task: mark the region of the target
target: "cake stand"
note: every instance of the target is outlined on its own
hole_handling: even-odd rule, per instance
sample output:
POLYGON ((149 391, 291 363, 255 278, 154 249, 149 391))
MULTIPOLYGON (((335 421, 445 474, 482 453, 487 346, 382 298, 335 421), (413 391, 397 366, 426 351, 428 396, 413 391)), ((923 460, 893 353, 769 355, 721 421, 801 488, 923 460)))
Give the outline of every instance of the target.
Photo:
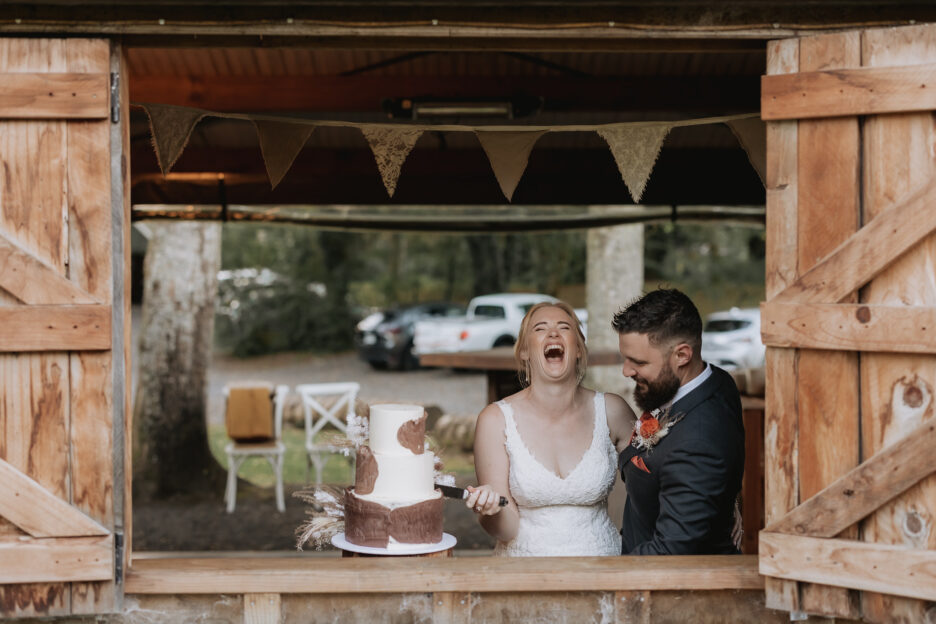
POLYGON ((385 548, 362 546, 348 542, 342 531, 332 537, 331 542, 334 546, 342 550, 342 557, 383 556, 412 556, 435 557, 451 557, 453 549, 456 543, 456 539, 452 534, 444 533, 441 541, 435 544, 396 544, 391 547, 385 548))

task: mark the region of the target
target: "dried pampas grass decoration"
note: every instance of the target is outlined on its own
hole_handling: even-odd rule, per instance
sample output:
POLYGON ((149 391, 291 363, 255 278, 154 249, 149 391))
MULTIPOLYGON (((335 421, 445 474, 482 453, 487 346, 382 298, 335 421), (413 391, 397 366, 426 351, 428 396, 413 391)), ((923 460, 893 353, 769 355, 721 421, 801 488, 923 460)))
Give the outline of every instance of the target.
POLYGON ((331 537, 344 530, 344 490, 342 486, 319 485, 295 492, 293 496, 312 505, 304 511, 308 519, 295 530, 297 540, 296 544, 297 550, 302 551, 304 545, 309 543, 318 551, 330 543, 331 537))

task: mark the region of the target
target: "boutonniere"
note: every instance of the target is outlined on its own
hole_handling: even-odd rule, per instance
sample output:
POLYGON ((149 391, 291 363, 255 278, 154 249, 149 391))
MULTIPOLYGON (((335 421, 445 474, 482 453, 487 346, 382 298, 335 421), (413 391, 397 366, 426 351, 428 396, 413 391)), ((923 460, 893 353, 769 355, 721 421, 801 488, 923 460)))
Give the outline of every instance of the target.
POLYGON ((638 449, 645 449, 649 451, 664 437, 668 434, 671 428, 683 418, 682 414, 672 414, 668 408, 664 409, 658 408, 650 412, 646 412, 635 422, 634 429, 631 439, 631 444, 638 449))

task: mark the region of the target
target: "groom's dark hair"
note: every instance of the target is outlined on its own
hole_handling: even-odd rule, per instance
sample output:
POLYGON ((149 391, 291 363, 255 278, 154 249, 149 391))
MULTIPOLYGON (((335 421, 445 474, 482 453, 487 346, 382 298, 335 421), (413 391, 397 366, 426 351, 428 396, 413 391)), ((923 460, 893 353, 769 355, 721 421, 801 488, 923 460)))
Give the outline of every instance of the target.
POLYGON ((618 334, 635 333, 647 335, 651 344, 655 346, 666 345, 676 342, 687 342, 697 354, 701 347, 702 322, 699 312, 689 297, 677 289, 659 289, 645 294, 627 305, 614 315, 611 325, 618 334))

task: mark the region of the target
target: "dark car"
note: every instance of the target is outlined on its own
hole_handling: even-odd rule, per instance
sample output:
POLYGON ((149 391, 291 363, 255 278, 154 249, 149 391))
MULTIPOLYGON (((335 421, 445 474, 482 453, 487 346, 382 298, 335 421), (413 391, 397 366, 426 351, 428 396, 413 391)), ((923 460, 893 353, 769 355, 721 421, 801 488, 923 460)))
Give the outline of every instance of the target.
POLYGON ((416 321, 434 317, 457 317, 465 314, 464 306, 446 302, 436 302, 389 309, 370 315, 357 324, 355 338, 360 358, 378 369, 388 368, 398 370, 407 370, 417 368, 420 364, 418 358, 413 352, 414 325, 416 321))

